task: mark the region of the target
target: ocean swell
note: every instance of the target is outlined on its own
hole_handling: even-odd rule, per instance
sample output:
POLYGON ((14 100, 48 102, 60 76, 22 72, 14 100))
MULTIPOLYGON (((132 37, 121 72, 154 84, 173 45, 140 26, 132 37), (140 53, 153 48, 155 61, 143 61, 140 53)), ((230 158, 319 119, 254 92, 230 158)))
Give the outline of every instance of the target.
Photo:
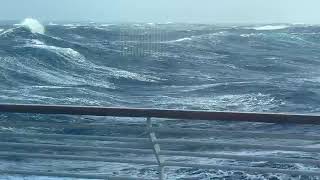
MULTIPOLYGON (((30 19, 18 25, 0 25, 0 103, 29 103, 116 106, 142 108, 162 108, 225 111, 319 113, 320 95, 320 55, 319 26, 277 25, 229 26, 170 23, 166 24, 135 24, 61 23, 42 26, 39 22, 30 19)), ((0 120, 9 120, 18 125, 26 120, 35 124, 30 128, 14 126, 9 130, 14 132, 53 133, 92 135, 117 135, 127 137, 130 131, 138 127, 145 127, 145 119, 129 119, 86 117, 69 117, 52 118, 47 115, 5 115, 0 115, 0 120), (40 127, 40 121, 45 123, 60 122, 86 122, 108 125, 102 132, 94 130, 75 128, 64 129, 40 127)), ((314 133, 318 131, 317 127, 296 127, 288 128, 289 125, 268 125, 261 123, 243 123, 212 121, 199 121, 195 122, 164 120, 157 125, 164 127, 227 130, 245 130, 259 132, 285 131, 289 133, 306 132, 314 133)), ((252 179, 293 178, 285 175, 263 174, 250 175, 246 173, 200 170, 181 168, 167 172, 174 177, 201 179, 215 178, 240 179, 252 179)), ((202 162, 221 165, 245 165, 267 167, 280 167, 284 169, 305 169, 310 167, 290 163, 281 165, 266 162, 252 163, 239 163, 208 159, 194 158, 192 162, 202 162)), ((105 168, 132 175, 140 175, 147 172, 139 167, 129 168, 125 165, 115 167, 106 165, 105 168)), ((237 154, 241 155, 252 154, 259 156, 281 155, 281 152, 273 152, 269 151, 255 152, 244 150, 226 152, 221 149, 221 153, 237 154)), ((197 152, 200 148, 189 145, 182 147, 173 145, 172 148, 197 152)), ((191 134, 176 135, 180 132, 174 132, 172 138, 190 138, 191 134)), ((206 134, 198 137, 208 140, 218 141, 215 136, 210 137, 206 134)), ((79 172, 73 168, 79 164, 65 162, 73 172, 79 172)), ((288 155, 298 158, 307 156, 295 152, 288 155)), ((185 157, 172 157, 173 160, 189 162, 185 157)), ((38 161, 28 161, 31 168, 37 167, 38 161)), ((220 141, 239 142, 237 138, 220 140, 220 141)), ((256 143, 257 139, 253 138, 245 143, 256 143)), ((207 151, 217 151, 216 146, 212 149, 205 147, 207 151)), ((51 166, 45 170, 54 170, 58 167, 51 166)), ((9 131, 4 127, 0 127, 0 131, 9 131)), ((24 164, 25 160, 20 160, 17 164, 24 164)), ((281 143, 267 141, 262 143, 281 143)), ((3 166, 8 165, 4 161, 3 166)))
POLYGON ((29 18, 24 19, 19 25, 18 23, 18 26, 22 26, 28 28, 32 33, 36 33, 43 34, 45 33, 45 29, 43 25, 38 21, 35 19, 29 18))

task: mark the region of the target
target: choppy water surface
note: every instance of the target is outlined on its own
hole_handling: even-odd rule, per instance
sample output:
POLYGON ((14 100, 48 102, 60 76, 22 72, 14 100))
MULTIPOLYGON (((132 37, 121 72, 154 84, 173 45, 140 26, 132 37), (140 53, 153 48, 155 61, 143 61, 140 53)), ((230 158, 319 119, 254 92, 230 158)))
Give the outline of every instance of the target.
MULTIPOLYGON (((152 24, 102 24, 94 23, 52 24, 42 25, 30 18, 19 25, 2 21, 0 28, 0 103, 72 104, 77 105, 117 106, 232 111, 269 112, 315 113, 320 112, 320 26, 308 25, 264 25, 232 26, 196 24, 152 24)), ((140 133, 131 129, 144 126, 144 121, 137 119, 115 119, 86 117, 28 116, 1 114, 0 120, 21 123, 28 120, 33 124, 33 128, 18 126, 1 127, 2 131, 27 132, 45 132, 75 134, 135 136, 140 133), (103 131, 86 129, 43 127, 40 123, 49 122, 101 123, 108 124, 109 128, 103 131)), ((252 123, 194 122, 158 121, 161 127, 178 127, 185 128, 239 130, 291 133, 297 132, 311 134, 319 132, 318 126, 271 125, 252 123)), ((283 175, 261 174, 251 175, 244 173, 178 168, 168 170, 172 179, 181 179, 189 177, 193 179, 270 179, 274 178, 287 179, 308 179, 312 177, 290 177, 283 175)), ((98 171, 105 172, 113 168, 119 174, 144 175, 154 175, 157 170, 138 166, 122 165, 110 166, 103 163, 84 163, 65 162, 63 169, 74 172, 98 171)), ((1 166, 11 168, 18 165, 25 168, 54 169, 61 169, 58 163, 52 161, 51 166, 43 165, 51 161, 21 160, 6 160, 1 166)), ((244 150, 229 152, 230 153, 266 155, 299 156, 318 158, 316 155, 288 154, 280 152, 251 152, 244 150)), ((262 167, 279 167, 293 169, 302 169, 315 168, 294 164, 263 163, 250 165, 262 167)), ((233 162, 201 159, 197 159, 192 161, 228 164, 233 162)), ((188 150, 198 151, 196 147, 184 147, 180 150, 188 150)), ((305 143, 316 144, 316 142, 285 142, 289 144, 305 143)), ((182 135, 172 133, 170 137, 177 138, 182 135)), ((230 142, 242 142, 238 139, 230 138, 230 142)), ((246 142, 256 142, 254 138, 246 142)), ((26 139, 14 139, 19 142, 26 139)), ((182 147, 170 147, 177 150, 182 147)), ((266 143, 281 143, 275 141, 266 143)), ((187 133, 181 137, 188 137, 187 133)), ((18 178, 13 176, 4 178, 18 178)))

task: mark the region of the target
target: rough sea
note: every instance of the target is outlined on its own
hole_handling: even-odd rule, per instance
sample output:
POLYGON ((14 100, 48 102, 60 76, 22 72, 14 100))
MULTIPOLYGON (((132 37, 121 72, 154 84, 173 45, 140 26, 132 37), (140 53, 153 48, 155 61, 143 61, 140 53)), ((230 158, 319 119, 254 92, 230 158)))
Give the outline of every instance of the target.
MULTIPOLYGON (((55 104, 178 109, 254 112, 282 112, 316 114, 320 112, 320 25, 298 24, 218 25, 202 24, 161 23, 74 23, 40 23, 32 19, 27 19, 22 22, 0 21, 0 103, 16 103, 55 104)), ((144 137, 145 119, 131 118, 118 118, 79 116, 66 116, 11 114, 1 113, 0 118, 0 132, 36 133, 53 133, 131 137, 144 137), (105 126, 104 129, 85 128, 85 123, 105 126), (75 123, 80 128, 72 127, 75 123), (60 127, 63 123, 68 125, 60 127)), ((176 128, 177 132, 159 134, 159 137, 198 139, 233 142, 298 145, 317 147, 319 142, 301 141, 259 140, 254 138, 240 139, 236 137, 215 138, 214 134, 193 136, 183 132, 183 128, 204 129, 216 129, 228 131, 239 130, 270 133, 296 133, 318 135, 320 127, 312 125, 283 125, 256 123, 239 123, 225 122, 157 120, 154 125, 164 128, 176 128)), ((75 172, 80 173, 105 173, 143 177, 155 177, 158 169, 141 165, 45 160, 14 158, 1 158, 0 169, 14 169, 75 172)), ((237 171, 228 171, 181 168, 167 168, 168 179, 317 179, 317 177, 291 176, 279 174, 253 174, 237 171)), ((215 147, 200 147, 188 145, 182 147, 171 144, 163 148, 185 150, 196 152, 200 151, 221 152, 233 154, 247 154, 260 156, 320 158, 319 154, 273 151, 227 150, 215 147)), ((257 167, 271 167, 302 170, 313 170, 317 166, 285 163, 258 162, 252 163, 200 158, 170 157, 169 160, 215 164, 247 165, 257 167)), ((55 140, 0 137, 1 141, 53 143, 100 146, 107 142, 61 141, 55 140)), ((104 156, 131 157, 146 159, 153 159, 153 155, 125 155, 120 153, 106 154, 104 156)), ((67 179, 38 177, 2 176, 1 179, 67 179)), ((79 153, 75 152, 63 152, 69 154, 79 153)))

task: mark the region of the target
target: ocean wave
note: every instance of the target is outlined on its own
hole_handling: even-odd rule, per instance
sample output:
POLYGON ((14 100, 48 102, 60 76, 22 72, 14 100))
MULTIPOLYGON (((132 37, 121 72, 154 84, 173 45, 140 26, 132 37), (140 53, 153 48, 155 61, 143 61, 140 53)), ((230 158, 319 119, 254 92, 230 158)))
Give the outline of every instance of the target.
MULTIPOLYGON (((231 28, 208 25, 182 25, 176 24, 171 26, 159 25, 154 27, 141 23, 144 28, 131 25, 115 24, 112 28, 94 23, 79 26, 75 24, 68 26, 48 26, 44 35, 32 32, 23 26, 0 26, 4 35, 0 37, 0 101, 7 103, 29 103, 95 105, 159 108, 170 108, 223 111, 248 111, 289 112, 302 113, 319 112, 320 93, 318 85, 320 81, 320 72, 319 50, 320 39, 318 35, 319 27, 293 27, 283 31, 271 31, 257 30, 240 26, 231 28), (121 55, 124 46, 140 48, 145 45, 152 53, 141 56, 121 55), (165 34, 162 42, 156 42, 152 35, 162 30, 163 27, 165 34), (126 31, 125 35, 135 42, 118 39, 122 29, 126 31), (96 26, 108 31, 96 30, 96 26), (136 37, 135 33, 142 35, 136 37)), ((192 123, 185 121, 174 122, 175 127, 202 129, 210 127, 217 129, 274 132, 281 130, 289 133, 306 132, 304 127, 287 128, 287 125, 267 125, 259 123, 240 123, 216 121, 192 123)), ((198 170, 182 168, 168 171, 171 177, 202 179, 214 178, 249 179, 271 179, 273 174, 259 174, 251 175, 239 172, 198 170)), ((266 151, 255 152, 249 151, 227 150, 229 154, 265 156, 275 156, 282 152, 266 151)), ((206 163, 234 163, 236 162, 202 159, 206 163)), ((276 166, 259 161, 257 164, 249 164, 270 168, 276 166)), ((162 127, 173 127, 172 121, 160 121, 162 127)), ((228 143, 237 142, 242 140, 227 138, 228 143)), ((317 128, 310 126, 310 134, 317 132, 317 128)), ((280 179, 293 179, 289 176, 276 176, 280 179)), ((118 121, 108 121, 113 126, 119 125, 118 121)), ((31 131, 57 130, 38 128, 31 131)), ((291 167, 298 169, 303 169, 294 163, 291 167)), ((53 121, 45 115, 43 121, 53 121)), ((122 118, 123 124, 129 122, 127 118, 122 118)), ((259 141, 251 138, 248 144, 259 141)), ((200 162, 201 158, 194 158, 194 162, 200 162)), ((87 133, 75 128, 78 133, 87 133)), ((98 119, 105 124, 105 118, 98 119)), ((92 136, 100 133, 92 131, 92 136)), ((267 141, 260 144, 267 144, 271 141, 267 141)), ((30 167, 36 163, 30 162, 30 167)), ((66 121, 73 120, 66 117, 66 121)), ((92 117, 92 123, 96 120, 92 117)), ((75 164, 65 163, 71 166, 75 164)))
POLYGON ((43 49, 47 50, 56 54, 64 59, 70 60, 68 61, 72 63, 76 63, 82 68, 86 68, 86 70, 92 70, 92 72, 101 72, 99 73, 108 75, 106 77, 124 78, 129 79, 147 82, 156 82, 162 79, 153 76, 143 75, 136 73, 131 72, 124 70, 122 70, 115 68, 103 66, 99 66, 89 61, 81 54, 77 51, 71 48, 65 48, 47 45, 41 41, 37 40, 38 39, 34 39, 30 41, 23 47, 29 47, 43 49))
POLYGON ((89 27, 87 28, 92 28, 97 30, 108 31, 108 27, 107 29, 108 26, 92 26, 94 27, 89 27))
POLYGON ((192 37, 184 37, 186 38, 182 38, 174 40, 168 41, 169 42, 178 42, 187 41, 191 41, 192 39, 192 37))
POLYGON ((163 97, 154 101, 159 106, 165 105, 174 108, 191 109, 195 109, 216 110, 223 111, 228 110, 246 112, 258 112, 269 111, 284 103, 267 94, 256 93, 258 94, 241 94, 237 95, 233 94, 224 95, 220 95, 209 97, 185 97, 181 98, 163 97))
POLYGON ((81 26, 81 24, 64 24, 61 26, 70 27, 81 26))
POLYGON ((65 58, 81 63, 81 62, 85 62, 85 57, 78 52, 74 50, 71 48, 65 48, 54 46, 47 45, 41 41, 36 39, 31 39, 33 40, 28 41, 26 45, 23 46, 26 47, 31 47, 35 48, 44 49, 57 54, 58 55, 64 58, 65 58))
POLYGON ((83 25, 76 23, 78 24, 65 24, 61 25, 68 28, 66 29, 75 29, 79 27, 83 26, 83 25))
POLYGON ((224 36, 228 33, 224 31, 220 31, 220 32, 207 33, 196 35, 194 35, 190 36, 177 39, 173 40, 166 41, 164 42, 169 43, 182 42, 196 40, 200 39, 201 40, 205 39, 207 40, 214 37, 224 36))
POLYGON ((241 37, 249 38, 252 37, 261 36, 264 34, 260 33, 250 33, 246 34, 240 34, 241 37))
POLYGON ((51 22, 47 24, 50 26, 55 26, 60 25, 52 22, 51 22))
POLYGON ((287 25, 264 25, 266 26, 261 26, 249 28, 252 29, 261 31, 276 30, 285 29, 291 27, 287 25))
MULTIPOLYGON (((148 33, 140 38, 132 38, 136 41, 119 41, 119 30, 122 26, 127 31, 137 32, 136 27, 116 24, 116 28, 109 28, 108 32, 95 30, 96 27, 105 27, 98 24, 83 24, 79 29, 70 31, 64 26, 49 27, 45 35, 33 34, 24 27, 11 28, 7 26, 0 27, 5 30, 0 34, 11 34, 10 38, 0 42, 1 49, 0 53, 11 56, 22 56, 27 55, 36 59, 44 65, 58 67, 67 66, 66 71, 74 70, 100 76, 122 84, 138 83, 134 81, 152 82, 156 84, 162 84, 171 83, 182 88, 177 88, 177 92, 185 94, 201 94, 207 96, 213 89, 219 92, 225 87, 217 88, 196 85, 192 87, 192 83, 199 82, 203 84, 217 84, 220 76, 224 74, 223 78, 230 78, 228 82, 241 80, 234 74, 240 74, 244 77, 248 76, 253 77, 258 76, 262 78, 269 73, 272 78, 281 78, 284 68, 291 68, 293 71, 286 71, 289 75, 294 71, 298 73, 302 68, 295 67, 298 62, 307 61, 314 65, 318 64, 317 57, 315 53, 319 43, 317 38, 304 32, 317 32, 318 28, 312 27, 292 28, 288 31, 280 32, 257 32, 241 27, 233 29, 210 26, 196 29, 189 25, 184 28, 178 26, 163 27, 168 35, 163 42, 153 42, 155 38, 150 38, 148 33), (149 45, 152 52, 144 57, 127 57, 120 54, 122 47, 126 42, 133 46, 139 48, 143 45, 149 45), (292 51, 300 51, 302 46, 307 48, 296 57, 292 57, 292 51), (187 75, 196 71, 198 75, 187 75), (281 59, 274 59, 269 57, 281 57, 281 59), (237 68, 239 72, 232 72, 237 68), (182 81, 187 81, 184 85, 182 81)), ((304 79, 313 79, 308 76, 304 79)), ((147 32, 143 28, 141 32, 147 32)), ((232 86, 231 89, 238 87, 232 86)), ((201 103, 197 104, 202 107, 201 103)), ((173 88, 175 86, 167 86, 173 88)))
POLYGON ((17 28, 11 28, 6 30, 1 32, 0 30, 0 36, 5 36, 10 34, 14 32, 14 30, 19 29, 17 28))
POLYGON ((36 33, 43 34, 45 33, 45 29, 44 27, 38 20, 30 18, 27 18, 25 19, 19 24, 16 25, 21 26, 28 28, 32 33, 36 33))
POLYGON ((23 23, 17 24, 15 26, 7 28, 7 29, 0 32, 0 36, 4 37, 5 38, 11 38, 16 40, 16 42, 19 42, 23 40, 23 39, 34 38, 39 36, 43 36, 44 34, 45 29, 44 28, 39 22, 36 22, 36 19, 33 23, 32 20, 25 20, 27 21, 23 21, 23 23), (37 24, 38 23, 40 24, 37 24))
POLYGON ((117 69, 113 68, 108 68, 113 76, 115 77, 122 78, 132 79, 135 80, 147 82, 157 82, 163 79, 159 78, 158 78, 154 76, 147 75, 143 75, 136 73, 131 72, 124 70, 117 69))
POLYGON ((115 25, 113 24, 99 24, 98 26, 103 27, 107 27, 115 25))

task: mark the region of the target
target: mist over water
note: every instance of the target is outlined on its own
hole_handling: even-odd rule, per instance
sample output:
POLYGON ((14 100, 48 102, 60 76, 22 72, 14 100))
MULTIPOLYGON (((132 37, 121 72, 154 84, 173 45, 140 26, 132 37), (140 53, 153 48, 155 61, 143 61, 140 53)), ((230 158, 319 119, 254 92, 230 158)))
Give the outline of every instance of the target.
MULTIPOLYGON (((266 112, 320 113, 320 26, 305 25, 273 24, 245 26, 223 26, 200 24, 151 23, 143 24, 128 24, 68 23, 64 24, 52 23, 43 25, 34 19, 26 19, 18 25, 0 25, 0 103, 9 103, 68 104, 160 108, 195 109, 200 110, 266 112)), ((188 174, 194 178, 205 179, 209 177, 231 177, 235 179, 247 179, 252 176, 245 174, 241 176, 204 171, 191 175, 193 171, 182 169, 180 174, 178 170, 172 173, 178 175, 188 174)), ((219 124, 219 128, 271 131, 283 130, 290 131, 281 126, 253 125, 248 127, 228 124, 219 124)), ((191 126, 195 128, 216 128, 215 124, 205 123, 198 126, 190 124, 176 124, 180 126, 191 126)), ((292 129, 292 132, 303 131, 317 132, 318 128, 309 127, 292 129)), ((16 127, 12 131, 30 132, 27 129, 16 127)), ((78 130, 64 131, 64 133, 89 133, 78 130)), ((261 175, 262 179, 269 179, 270 175, 261 175)), ((292 164, 293 169, 305 169, 292 164)), ((45 131, 40 128, 32 131, 45 131)), ((47 121, 44 116, 40 121, 47 121)), ((163 122, 163 126, 170 126, 163 122)), ((263 166, 270 167, 269 163, 263 166)), ((99 132, 89 132, 94 134, 99 132)))

